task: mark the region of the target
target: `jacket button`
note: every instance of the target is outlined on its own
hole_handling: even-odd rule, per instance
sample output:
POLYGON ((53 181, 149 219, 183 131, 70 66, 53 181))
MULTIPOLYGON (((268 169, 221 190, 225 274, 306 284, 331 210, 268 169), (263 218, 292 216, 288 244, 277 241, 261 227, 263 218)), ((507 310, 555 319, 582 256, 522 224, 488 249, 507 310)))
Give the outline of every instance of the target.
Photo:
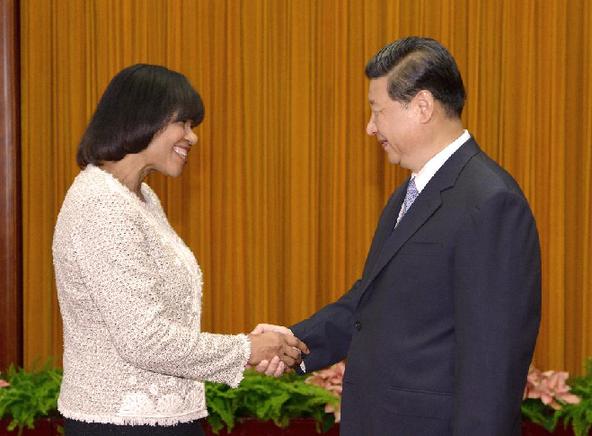
POLYGON ((355 321, 354 326, 357 331, 360 331, 362 327, 361 322, 359 321, 355 321))

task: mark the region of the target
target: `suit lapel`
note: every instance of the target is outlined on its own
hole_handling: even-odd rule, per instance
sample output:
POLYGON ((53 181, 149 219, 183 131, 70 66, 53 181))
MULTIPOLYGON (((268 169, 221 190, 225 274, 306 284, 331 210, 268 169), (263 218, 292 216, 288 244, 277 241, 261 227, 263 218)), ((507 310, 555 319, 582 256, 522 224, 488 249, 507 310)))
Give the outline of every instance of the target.
MULTIPOLYGON (((421 228, 440 207, 442 203, 441 192, 453 187, 462 169, 471 158, 481 150, 472 138, 449 158, 428 183, 404 217, 392 232, 386 233, 388 222, 385 218, 381 224, 386 228, 379 230, 386 234, 383 237, 384 243, 376 250, 378 254, 374 256, 376 260, 368 263, 364 276, 363 285, 366 289, 407 241, 421 228)), ((394 208, 397 214, 400 208, 408 181, 398 191, 398 207, 394 208)), ((393 227, 397 215, 391 213, 390 222, 393 227)))
POLYGON ((402 246, 429 218, 441 205, 440 191, 434 192, 426 192, 427 186, 416 200, 413 205, 390 235, 384 244, 373 269, 368 279, 368 284, 375 278, 402 246))
POLYGON ((368 259, 365 266, 364 275, 365 276, 371 271, 381 251, 384 244, 391 234, 404 199, 407 183, 404 183, 399 187, 391 197, 379 222, 377 230, 370 249, 368 259))

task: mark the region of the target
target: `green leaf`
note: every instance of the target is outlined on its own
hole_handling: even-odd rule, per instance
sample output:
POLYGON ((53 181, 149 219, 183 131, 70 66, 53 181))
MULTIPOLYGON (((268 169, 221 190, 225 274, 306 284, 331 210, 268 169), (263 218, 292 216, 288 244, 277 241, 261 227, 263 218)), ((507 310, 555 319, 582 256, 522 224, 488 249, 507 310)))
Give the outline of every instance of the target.
POLYGON ((543 427, 550 432, 554 431, 557 423, 557 419, 555 410, 545 405, 540 400, 528 399, 524 401, 523 400, 521 408, 522 414, 526 419, 535 423, 543 427))
POLYGON ((569 404, 563 405, 562 409, 557 414, 560 419, 566 424, 571 424, 574 430, 575 436, 587 436, 592 428, 592 359, 588 359, 586 363, 586 374, 581 377, 571 378, 568 382, 571 388, 571 392, 581 398, 580 404, 569 404))
POLYGON ((51 366, 51 362, 47 362, 41 369, 35 369, 30 372, 11 366, 3 377, 10 383, 9 387, 0 389, 0 419, 7 417, 12 418, 8 427, 9 431, 17 428, 21 429, 25 427, 33 428, 36 419, 57 412, 57 402, 62 376, 61 370, 56 369, 51 366))
POLYGON ((305 383, 305 377, 293 374, 287 374, 279 378, 268 377, 253 371, 247 371, 243 380, 237 388, 233 389, 214 383, 206 383, 206 394, 209 413, 208 421, 214 430, 218 432, 220 423, 224 423, 230 431, 238 417, 255 417, 263 421, 272 420, 277 426, 284 427, 288 425, 291 419, 299 417, 311 417, 317 421, 317 428, 326 431, 332 424, 332 416, 324 412, 325 404, 338 404, 339 400, 325 389, 305 383))

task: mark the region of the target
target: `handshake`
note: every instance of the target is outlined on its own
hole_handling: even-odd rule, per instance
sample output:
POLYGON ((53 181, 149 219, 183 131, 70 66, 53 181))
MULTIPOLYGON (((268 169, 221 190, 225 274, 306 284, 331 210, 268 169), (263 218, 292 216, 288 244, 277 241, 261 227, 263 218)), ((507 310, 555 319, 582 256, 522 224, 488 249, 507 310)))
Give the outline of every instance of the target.
POLYGON ((248 336, 251 344, 251 354, 246 367, 257 369, 258 372, 277 377, 281 376, 284 372, 298 365, 302 362, 302 353, 309 354, 309 349, 305 344, 293 335, 292 331, 285 327, 268 324, 259 324, 255 328, 248 336))

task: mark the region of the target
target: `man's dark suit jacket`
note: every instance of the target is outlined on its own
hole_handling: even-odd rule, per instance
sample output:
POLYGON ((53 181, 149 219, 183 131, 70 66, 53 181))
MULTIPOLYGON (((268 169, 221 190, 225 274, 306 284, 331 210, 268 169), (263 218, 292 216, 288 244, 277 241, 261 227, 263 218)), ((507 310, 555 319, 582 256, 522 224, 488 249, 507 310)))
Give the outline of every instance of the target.
POLYGON ((397 189, 382 213, 361 278, 342 298, 290 329, 308 345, 311 352, 304 360, 308 372, 330 365, 347 357, 342 403, 341 435, 346 436, 512 436, 520 434, 520 404, 540 322, 540 253, 536 225, 524 195, 512 177, 481 151, 472 137, 454 153, 431 179, 397 227, 393 229, 405 195, 407 182, 397 189))

